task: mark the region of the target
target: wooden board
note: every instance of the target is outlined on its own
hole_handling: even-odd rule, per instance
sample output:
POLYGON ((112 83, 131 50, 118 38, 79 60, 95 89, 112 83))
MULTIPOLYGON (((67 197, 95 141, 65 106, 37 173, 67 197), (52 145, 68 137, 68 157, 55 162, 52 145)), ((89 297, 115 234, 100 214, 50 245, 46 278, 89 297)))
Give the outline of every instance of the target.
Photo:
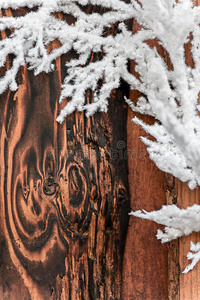
MULTIPOLYGON (((124 95, 124 88, 112 92, 108 114, 98 113, 87 119, 83 113, 75 113, 68 117, 61 126, 55 120, 59 111, 58 102, 60 91, 60 86, 65 74, 65 63, 69 56, 62 56, 56 63, 56 71, 49 75, 41 74, 35 77, 26 67, 21 69, 17 80, 19 85, 19 90, 15 93, 9 91, 0 97, 0 126, 1 130, 0 143, 1 178, 0 191, 0 212, 1 216, 0 247, 0 299, 115 299, 121 299, 122 279, 122 265, 128 221, 129 203, 128 176, 127 161, 124 157, 126 139, 127 107, 122 100, 124 95)), ((89 90, 85 101, 90 102, 93 95, 89 90)), ((21 12, 3 11, 4 14, 20 14, 21 12)), ((50 45, 49 51, 58 45, 50 45)))
MULTIPOLYGON (((200 283, 199 279, 200 269, 200 264, 198 263, 192 271, 186 274, 180 273, 180 280, 179 293, 180 293, 179 300, 193 300, 200 299, 200 283)), ((187 206, 191 206, 196 203, 200 205, 200 189, 198 188, 192 191, 188 187, 186 183, 182 183, 178 180, 176 181, 177 191, 177 205, 183 208, 187 208, 187 206)), ((179 241, 179 257, 180 271, 182 272, 185 268, 190 262, 187 258, 187 254, 190 249, 190 241, 196 242, 200 242, 200 233, 194 233, 186 237, 182 237, 179 241)), ((194 68, 194 63, 191 54, 191 46, 189 41, 185 47, 186 64, 194 68)), ((198 0, 193 0, 195 6, 199 5, 200 1, 198 0)))
MULTIPOLYGON (((194 233, 191 235, 168 243, 167 248, 167 253, 165 246, 159 246, 154 235, 158 227, 152 222, 130 219, 127 239, 126 243, 123 276, 124 287, 123 292, 124 299, 153 299, 186 300, 195 300, 200 298, 200 286, 199 282, 200 264, 197 265, 193 271, 187 274, 182 273, 189 262, 186 255, 189 251, 190 241, 196 242, 200 241, 200 234, 194 233), (156 265, 153 257, 156 255, 159 260, 156 265)), ((190 190, 187 185, 180 182, 168 174, 163 175, 145 155, 145 149, 138 137, 145 134, 141 129, 139 129, 134 125, 130 126, 130 121, 134 114, 129 111, 128 114, 127 127, 128 141, 127 150, 135 154, 128 161, 131 208, 135 210, 140 209, 151 210, 160 209, 162 204, 176 204, 180 207, 185 208, 196 203, 200 204, 200 189, 190 190), (140 154, 142 150, 142 157, 140 154)), ((169 68, 171 68, 169 56, 158 44, 156 40, 148 42, 150 46, 156 46, 159 54, 162 55, 169 68)), ((186 63, 189 66, 194 67, 194 62, 191 55, 191 46, 190 41, 185 45, 186 63)), ((140 94, 134 90, 129 97, 135 102, 140 94)), ((134 20, 133 27, 133 32, 136 32, 140 27, 134 20)), ((135 74, 135 65, 132 61, 131 68, 131 72, 135 74)), ((151 122, 151 118, 141 117, 144 121, 151 122)), ((198 0, 193 3, 199 5, 200 1, 198 0)))
MULTIPOLYGON (((168 300, 168 290, 167 245, 162 245, 155 237, 156 232, 159 227, 153 222, 131 217, 129 224, 124 258, 123 271, 123 299, 140 300, 138 299, 168 300)), ((128 134, 127 143, 129 174, 129 181, 131 208, 133 210, 144 209, 148 211, 159 209, 162 205, 166 203, 166 196, 163 188, 164 180, 164 175, 154 164, 149 158, 144 145, 139 138, 141 135, 146 134, 139 127, 130 122, 134 115, 129 109, 127 124, 127 132, 128 134)))
MULTIPOLYGON (((167 254, 167 245, 161 245, 160 241, 157 241, 155 236, 156 232, 159 227, 153 222, 140 220, 140 219, 131 217, 128 230, 123 268, 123 299, 146 299, 163 300, 168 299, 168 277, 167 254)), ((164 189, 164 175, 149 158, 145 146, 139 138, 146 134, 142 129, 130 120, 136 115, 129 108, 127 123, 127 142, 129 177, 130 199, 132 210, 144 209, 148 211, 159 209, 164 204, 166 204, 166 195, 164 189)), ((130 92, 129 98, 135 103, 138 98, 142 95, 135 90, 130 92)), ((133 19, 133 32, 137 32, 140 28, 139 24, 133 19)), ((132 60, 130 67, 130 72, 138 76, 135 70, 135 64, 132 60)), ((147 41, 151 47, 156 46, 162 51, 155 41, 147 41)), ((146 116, 141 118, 147 122, 152 122, 151 118, 146 116)))
MULTIPOLYGON (((200 284, 199 280, 200 270, 200 264, 198 263, 191 272, 186 274, 180 273, 180 300, 193 300, 200 299, 200 284)), ((196 203, 200 205, 200 190, 199 188, 192 191, 188 188, 187 184, 177 181, 178 195, 178 206, 183 208, 187 208, 187 206, 191 206, 196 203)), ((187 254, 190 249, 190 241, 193 241, 195 243, 200 241, 200 233, 193 233, 186 237, 180 238, 179 245, 179 257, 180 267, 181 273, 185 268, 190 262, 187 258, 187 254)))
MULTIPOLYGON (((189 250, 189 240, 200 241, 200 236, 196 234, 173 242, 168 245, 162 245, 155 237, 158 227, 155 223, 127 217, 129 211, 143 208, 149 211, 160 208, 164 204, 177 203, 181 208, 199 201, 199 190, 190 191, 186 185, 174 180, 172 176, 164 175, 149 159, 145 147, 138 137, 145 134, 139 127, 130 122, 134 114, 124 104, 123 98, 128 89, 123 84, 120 89, 112 93, 108 114, 99 113, 88 119, 81 113, 74 113, 61 125, 57 124, 55 119, 60 109, 58 102, 60 86, 65 74, 65 61, 75 54, 71 53, 56 60, 56 72, 49 75, 41 74, 36 77, 26 67, 20 70, 18 77, 19 90, 15 93, 7 91, 0 98, 0 220, 0 299, 84 299, 167 300, 182 300, 199 299, 200 295, 198 279, 199 265, 190 274, 180 274, 187 264, 186 255, 189 250)), ((186 46, 187 62, 191 67, 193 63, 190 57, 190 43, 186 46)), ((9 16, 22 14, 23 10, 14 11, 8 10, 2 13, 9 16)), ((156 45, 161 54, 163 50, 156 42, 148 41, 151 46, 156 45)), ((93 95, 89 90, 85 101, 90 102, 93 95)), ((130 96, 133 100, 138 97, 138 93, 134 90, 130 96)), ((163 52, 166 62, 170 65, 168 54, 163 52)), ((56 42, 49 46, 49 51, 58 46, 56 42)), ((12 60, 11 56, 5 65, 8 69, 12 60)), ((134 22, 132 30, 138 30, 138 25, 134 22)), ((144 121, 151 122, 151 118, 144 117, 144 121)), ((133 61, 130 70, 135 73, 133 61)), ((2 32, 3 39, 8 32, 2 32)), ((6 69, 0 69, 1 76, 6 69)), ((98 58, 92 55, 91 61, 98 58)))

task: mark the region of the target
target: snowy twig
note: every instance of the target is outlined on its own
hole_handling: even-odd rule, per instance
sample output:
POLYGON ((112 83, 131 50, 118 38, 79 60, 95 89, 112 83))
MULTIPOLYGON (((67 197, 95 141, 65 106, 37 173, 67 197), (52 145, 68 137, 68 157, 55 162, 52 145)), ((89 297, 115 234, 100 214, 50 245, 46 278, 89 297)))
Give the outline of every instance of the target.
MULTIPOLYGON (((169 242, 180 237, 189 235, 193 232, 200 232, 200 205, 194 205, 185 209, 180 209, 175 205, 170 205, 164 206, 158 211, 147 212, 143 210, 139 211, 131 212, 130 215, 144 219, 155 221, 156 223, 161 224, 165 226, 164 233, 160 228, 157 232, 157 239, 160 239, 162 243, 169 242)), ((200 259, 200 243, 195 244, 191 241, 190 249, 193 253, 189 252, 187 256, 193 262, 187 266, 183 272, 186 273, 191 270, 197 263, 200 259)))

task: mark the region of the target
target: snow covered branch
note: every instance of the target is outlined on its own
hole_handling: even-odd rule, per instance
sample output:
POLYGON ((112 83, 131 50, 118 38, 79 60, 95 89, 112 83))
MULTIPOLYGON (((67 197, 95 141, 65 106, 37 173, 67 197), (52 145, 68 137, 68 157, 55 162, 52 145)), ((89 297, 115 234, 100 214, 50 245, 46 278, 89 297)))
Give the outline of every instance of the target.
MULTIPOLYGON (((119 86, 122 73, 128 73, 126 68, 128 56, 126 52, 131 50, 130 46, 125 50, 125 44, 122 48, 125 40, 127 45, 131 34, 127 32, 126 27, 120 24, 120 32, 116 37, 110 36, 104 36, 104 30, 109 27, 114 23, 123 21, 134 17, 135 10, 133 5, 127 4, 122 1, 82 1, 60 0, 44 1, 36 1, 4 1, 0 3, 0 9, 11 7, 15 9, 22 6, 34 7, 38 6, 37 10, 26 14, 25 16, 16 18, 12 17, 2 17, 0 21, 0 30, 10 29, 14 30, 10 37, 0 42, 0 67, 4 65, 8 54, 12 53, 15 57, 12 67, 0 81, 0 94, 8 87, 12 90, 17 90, 17 85, 15 80, 18 69, 26 63, 29 65, 29 69, 33 69, 36 75, 42 72, 51 72, 54 68, 54 62, 56 58, 73 49, 78 54, 78 58, 72 60, 66 64, 68 69, 60 98, 60 103, 65 98, 72 97, 72 99, 61 112, 57 120, 62 123, 66 115, 70 114, 77 108, 79 111, 86 110, 88 116, 98 110, 103 111, 107 111, 107 99, 109 98, 111 91, 119 86), (90 14, 85 13, 79 6, 89 4, 101 5, 109 10, 103 14, 94 13, 90 14), (86 92, 89 87, 92 91, 97 92, 98 81, 103 79, 104 83, 98 92, 98 98, 95 94, 93 105, 84 105, 86 92), (60 12, 74 16, 76 20, 75 24, 69 24, 57 18, 53 13, 60 12), (96 53, 101 52, 104 54, 102 60, 87 64, 92 52, 96 53), (47 47, 50 43, 56 39, 60 41, 61 46, 48 54, 47 47), (116 9, 111 10, 112 6, 116 9)), ((135 79, 134 82, 139 81, 135 79)))
MULTIPOLYGON (((187 182, 191 190, 200 184, 200 119, 199 115, 200 107, 198 102, 200 89, 200 8, 194 6, 192 0, 181 0, 177 3, 173 0, 130 0, 129 3, 119 0, 1 0, 0 11, 9 8, 15 9, 28 7, 31 11, 21 17, 10 17, 2 16, 0 20, 0 32, 10 28, 11 33, 9 37, 0 40, 0 67, 3 67, 9 54, 13 54, 13 62, 11 67, 0 80, 0 94, 9 88, 13 91, 17 90, 16 76, 20 67, 26 64, 36 75, 42 72, 50 72, 54 70, 55 59, 72 50, 76 52, 76 58, 66 62, 67 72, 63 83, 59 103, 68 98, 68 102, 56 120, 62 124, 66 116, 77 110, 86 112, 89 117, 97 111, 107 112, 109 97, 112 90, 118 88, 122 79, 128 83, 131 89, 140 91, 142 96, 134 104, 130 99, 125 99, 133 111, 154 116, 157 120, 152 126, 146 124, 138 118, 134 117, 133 122, 144 128, 150 135, 154 137, 155 141, 143 137, 142 141, 146 144, 150 157, 161 170, 172 174, 183 182, 187 182), (132 34, 125 25, 125 21, 134 18, 140 26, 140 30, 132 34), (169 59, 171 67, 166 64, 164 56, 160 54, 157 47, 151 47, 149 41, 156 39, 160 47, 164 49, 169 59), (185 57, 185 45, 191 41, 191 55, 194 63, 194 67, 187 65, 185 57), (88 3, 103 8, 102 13, 87 13, 84 8, 88 3), (70 24, 56 17, 57 12, 74 16, 74 23, 70 24), (85 95, 88 88, 93 92, 93 103, 85 104, 85 95), (55 40, 60 41, 60 46, 49 53, 48 46, 55 40), (89 63, 92 53, 101 53, 101 59, 89 63), (131 74, 128 69, 129 60, 135 62, 135 74, 131 74), (105 33, 114 23, 117 29, 114 35, 105 33)), ((199 231, 198 220, 199 206, 194 206, 184 211, 172 206, 163 208, 159 211, 150 213, 142 212, 131 213, 135 216, 153 220, 166 226, 164 233, 159 232, 158 237, 164 242, 188 234, 193 231, 199 231)), ((191 250, 196 254, 189 254, 192 263, 187 270, 191 269, 200 257, 200 246, 191 245, 191 250)))
MULTIPOLYGON (((147 212, 144 210, 135 211, 130 213, 130 215, 144 219, 152 220, 159 224, 165 225, 164 232, 161 230, 157 230, 157 239, 160 239, 162 243, 169 242, 173 240, 183 236, 187 236, 193 232, 200 232, 200 205, 195 205, 186 209, 180 209, 175 205, 170 205, 164 206, 158 211, 147 212)), ((187 266, 183 272, 183 273, 187 273, 188 271, 192 270, 197 263, 200 259, 200 243, 195 244, 191 241, 190 249, 193 253, 189 252, 187 256, 193 262, 187 266)))

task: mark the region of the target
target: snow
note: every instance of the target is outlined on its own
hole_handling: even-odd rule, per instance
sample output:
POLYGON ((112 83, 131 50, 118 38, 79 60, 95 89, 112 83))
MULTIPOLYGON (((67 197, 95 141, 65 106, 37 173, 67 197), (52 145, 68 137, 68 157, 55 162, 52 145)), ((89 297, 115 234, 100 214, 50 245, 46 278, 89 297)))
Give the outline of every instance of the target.
MULTIPOLYGON (((194 205, 185 209, 181 209, 174 205, 168 205, 164 206, 158 211, 147 212, 144 210, 135 211, 130 213, 130 215, 144 219, 152 220, 159 224, 165 225, 164 232, 159 229, 157 232, 157 239, 160 239, 162 243, 166 243, 183 236, 187 236, 193 232, 200 232, 200 205, 194 204, 194 205)), ((197 263, 200 259, 200 243, 195 244, 191 241, 190 250, 193 252, 189 252, 187 256, 189 260, 192 260, 192 263, 187 266, 183 272, 183 273, 187 273, 188 271, 192 270, 197 263)))

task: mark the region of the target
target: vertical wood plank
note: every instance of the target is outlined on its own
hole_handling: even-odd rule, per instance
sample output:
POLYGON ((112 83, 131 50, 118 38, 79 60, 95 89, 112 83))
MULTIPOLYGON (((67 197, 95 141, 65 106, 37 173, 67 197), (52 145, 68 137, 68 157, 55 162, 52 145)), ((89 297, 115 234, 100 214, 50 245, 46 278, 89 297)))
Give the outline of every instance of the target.
MULTIPOLYGON (((200 269, 200 264, 198 263, 193 270, 186 274, 180 273, 180 300, 192 300, 200 298, 200 285, 199 281, 200 269)), ((189 189, 186 183, 183 183, 177 180, 178 194, 178 206, 183 208, 187 208, 187 206, 191 206, 196 203, 200 205, 200 188, 193 190, 189 189)), ((193 241, 195 243, 200 241, 200 233, 193 233, 186 237, 180 238, 179 243, 179 256, 181 273, 190 262, 187 258, 187 254, 190 249, 190 241, 193 241)))
MULTIPOLYGON (((179 238, 168 243, 168 296, 168 300, 179 300, 180 298, 180 269, 179 254, 180 256, 179 249, 179 238)), ((168 205, 177 204, 177 186, 175 178, 171 175, 166 173, 164 175, 164 189, 166 193, 166 201, 168 205)))
MULTIPOLYGON (((54 299, 77 300, 82 299, 121 299, 122 279, 122 265, 128 221, 129 202, 128 173, 127 162, 125 155, 127 140, 126 130, 127 108, 123 100, 125 92, 123 87, 111 95, 108 114, 98 113, 90 118, 86 118, 83 113, 75 113, 68 117, 62 125, 58 124, 55 120, 60 108, 58 104, 61 83, 66 72, 65 63, 75 53, 71 53, 56 60, 56 71, 50 74, 41 74, 35 77, 26 67, 20 70, 17 80, 20 87, 16 93, 9 92, 2 96, 0 100, 1 115, 0 156, 1 165, 0 204, 1 221, 0 228, 0 252, 2 260, 0 266, 0 299, 35 299, 39 300, 54 299)), ((87 103, 92 102, 93 93, 89 90, 86 96, 87 103)), ((56 43, 49 46, 49 51, 56 47, 56 43)), ((92 55, 91 59, 99 59, 92 55)), ((86 8, 91 11, 93 7, 86 8)))
MULTIPOLYGON (((123 267, 123 299, 140 300, 146 299, 153 300, 168 300, 167 246, 163 245, 154 237, 159 226, 153 222, 141 220, 137 218, 130 218, 125 251, 125 255, 123 267)), ((163 174, 148 157, 146 148, 139 138, 141 135, 145 134, 141 128, 130 122, 134 115, 129 109, 127 124, 127 135, 128 133, 127 143, 129 174, 131 209, 133 210, 144 209, 148 211, 158 209, 166 202, 166 196, 163 188, 164 180, 163 174)), ((144 120, 149 120, 146 116, 144 120)))
MULTIPOLYGON (((190 241, 193 241, 195 243, 200 241, 200 233, 193 233, 187 237, 183 237, 179 239, 179 259, 181 274, 180 272, 180 286, 179 288, 180 292, 180 296, 179 300, 192 300, 200 298, 200 285, 199 281, 200 269, 200 265, 199 263, 195 266, 193 270, 186 274, 181 273, 185 268, 190 262, 187 258, 187 254, 190 248, 190 241)), ((177 188, 178 194, 177 203, 178 207, 187 208, 187 206, 191 206, 196 203, 200 205, 200 188, 196 188, 195 190, 190 190, 185 182, 184 184, 177 179, 177 188)), ((195 67, 194 62, 191 55, 191 46, 190 41, 185 45, 186 64, 192 67, 195 67)), ((194 0, 193 2, 196 6, 200 4, 200 0, 194 0)), ((192 36, 189 38, 192 39, 192 36)))
MULTIPOLYGON (((123 299, 133 299, 138 300, 142 299, 157 300, 164 300, 168 299, 168 276, 167 253, 167 245, 161 245, 160 241, 156 240, 155 235, 159 226, 152 222, 130 217, 127 239, 126 242, 125 255, 123 267, 123 299)), ((145 135, 145 132, 138 126, 132 123, 131 120, 135 115, 129 108, 127 123, 127 146, 128 156, 127 154, 129 173, 130 197, 132 210, 144 209, 148 211, 158 209, 164 204, 166 204, 166 195, 164 189, 164 175, 149 158, 146 150, 146 146, 142 143, 139 137, 145 135)), ((136 91, 131 91, 129 97, 135 102, 141 94, 136 91)), ((148 41, 150 47, 156 46, 159 52, 163 53, 163 49, 158 45, 157 41, 148 41)), ((136 20, 133 20, 133 33, 141 28, 136 20)), ((135 72, 135 64, 131 61, 130 71, 137 76, 135 72)), ((147 122, 152 122, 151 118, 146 116, 141 118, 147 122)))

